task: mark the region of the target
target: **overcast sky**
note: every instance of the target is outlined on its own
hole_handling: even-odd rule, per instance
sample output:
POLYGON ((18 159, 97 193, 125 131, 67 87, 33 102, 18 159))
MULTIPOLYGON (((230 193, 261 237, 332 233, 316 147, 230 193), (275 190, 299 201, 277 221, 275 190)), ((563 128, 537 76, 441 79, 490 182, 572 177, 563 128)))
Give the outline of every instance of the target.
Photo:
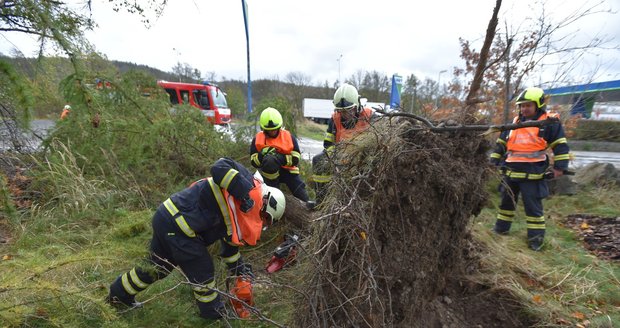
MULTIPOLYGON (((247 0, 249 17, 251 68, 252 79, 279 77, 283 80, 287 73, 297 71, 307 74, 315 84, 327 81, 332 85, 339 77, 344 80, 359 70, 368 71, 375 70, 389 76, 395 73, 405 76, 413 73, 420 78, 437 79, 441 71, 448 70, 440 76, 442 81, 450 79, 453 66, 464 66, 460 57, 459 37, 470 40, 479 51, 496 0, 459 1, 455 0, 401 1, 391 0, 374 1, 358 0, 247 0)), ((113 12, 106 0, 93 0, 93 17, 100 26, 92 33, 87 33, 88 39, 110 59, 144 64, 169 72, 178 60, 204 72, 215 72, 217 78, 247 80, 246 44, 241 0, 170 0, 161 17, 149 14, 152 27, 146 28, 137 15, 113 12)), ((592 80, 603 81, 620 79, 620 50, 613 49, 586 56, 576 63, 575 80, 592 80)), ((564 30, 581 40, 604 35, 614 40, 607 46, 618 46, 620 38, 620 13, 610 14, 598 14, 564 30)), ((522 27, 527 16, 537 17, 541 8, 535 0, 503 0, 499 26, 507 24, 513 28, 522 27)), ((556 23, 571 13, 585 8, 600 1, 558 0, 545 0, 548 19, 556 23)), ((8 39, 0 37, 0 51, 7 53, 12 43, 28 56, 34 56, 34 48, 23 41, 29 37, 10 35, 8 39)), ((603 0, 600 9, 620 10, 620 0, 603 0)))

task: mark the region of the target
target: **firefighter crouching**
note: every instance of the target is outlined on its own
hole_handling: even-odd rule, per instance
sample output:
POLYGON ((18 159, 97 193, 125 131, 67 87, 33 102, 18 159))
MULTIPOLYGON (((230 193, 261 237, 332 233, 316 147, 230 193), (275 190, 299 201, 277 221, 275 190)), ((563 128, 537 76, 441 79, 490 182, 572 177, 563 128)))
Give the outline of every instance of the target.
POLYGON ((348 84, 344 84, 335 91, 333 102, 335 111, 330 118, 324 140, 324 150, 320 153, 313 157, 312 162, 314 187, 316 194, 316 204, 320 204, 325 196, 327 185, 331 180, 331 173, 332 169, 331 162, 329 157, 333 152, 336 143, 353 138, 356 135, 367 129, 370 125, 370 120, 372 116, 372 110, 368 108, 363 108, 360 102, 360 97, 357 90, 354 86, 348 84))
MULTIPOLYGON (((554 166, 547 172, 552 172, 553 177, 559 177, 568 169, 569 149, 562 125, 559 122, 541 127, 528 127, 502 132, 497 140, 495 151, 491 155, 491 163, 502 167, 502 182, 500 186, 501 201, 494 229, 497 234, 507 234, 511 227, 519 194, 521 194, 526 216, 528 245, 530 249, 537 251, 542 249, 545 233, 545 221, 542 201, 549 193, 544 173, 548 170, 549 162, 546 152, 551 149, 554 155, 554 166)), ((516 103, 519 109, 519 115, 514 119, 514 123, 536 120, 544 120, 551 116, 546 111, 545 97, 543 89, 531 87, 526 89, 518 96, 516 103)))
POLYGON ((111 285, 107 301, 118 307, 132 307, 138 305, 135 296, 156 281, 165 277, 177 266, 182 270, 193 289, 193 294, 199 309, 201 318, 216 319, 222 317, 224 306, 220 296, 215 290, 214 265, 206 247, 219 240, 221 244, 221 257, 226 264, 231 275, 252 277, 252 267, 244 261, 237 247, 247 245, 256 245, 263 228, 280 219, 284 212, 285 204, 284 196, 280 190, 264 185, 258 180, 242 165, 228 158, 221 158, 211 168, 211 177, 197 181, 187 188, 171 196, 159 206, 152 219, 153 234, 150 245, 149 267, 136 267, 120 275, 111 285))
POLYGON ((251 164, 260 171, 266 184, 272 187, 279 188, 280 183, 285 183, 293 195, 304 202, 308 202, 309 198, 305 188, 306 186, 300 177, 300 171, 298 166, 300 161, 301 155, 297 139, 290 132, 283 128, 283 118, 277 109, 269 107, 262 111, 260 118, 261 131, 256 134, 250 146, 251 164))

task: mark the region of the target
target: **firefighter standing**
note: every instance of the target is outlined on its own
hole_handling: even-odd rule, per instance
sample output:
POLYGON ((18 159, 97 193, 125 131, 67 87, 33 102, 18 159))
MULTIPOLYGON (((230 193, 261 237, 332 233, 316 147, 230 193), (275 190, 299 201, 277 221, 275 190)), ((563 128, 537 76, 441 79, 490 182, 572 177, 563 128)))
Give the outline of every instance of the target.
POLYGON ((211 168, 212 177, 199 180, 186 189, 174 194, 160 205, 152 219, 153 234, 150 246, 149 267, 136 267, 121 275, 111 284, 107 301, 116 306, 137 306, 135 296, 156 281, 165 277, 178 265, 191 285, 201 317, 212 319, 221 318, 224 305, 215 289, 214 268, 212 259, 207 250, 207 246, 219 240, 221 244, 221 257, 226 264, 231 275, 239 275, 252 276, 251 265, 244 263, 237 246, 257 244, 262 228, 281 218, 286 202, 281 191, 262 184, 242 165, 228 158, 221 158, 211 168))
POLYGON ((282 117, 278 110, 274 108, 268 107, 261 112, 260 119, 261 131, 256 134, 250 146, 251 164, 260 171, 266 184, 272 187, 279 188, 280 183, 285 183, 293 195, 304 202, 308 202, 309 198, 305 188, 305 184, 299 176, 300 171, 298 166, 300 161, 301 154, 297 139, 288 131, 282 127, 283 123, 282 117))
POLYGON ((336 90, 333 101, 335 111, 330 118, 324 140, 324 150, 312 158, 312 164, 314 173, 313 178, 317 199, 317 204, 321 203, 325 195, 327 185, 331 180, 331 167, 329 163, 329 157, 333 152, 336 143, 352 138, 369 127, 372 114, 372 110, 368 108, 363 108, 360 102, 360 97, 357 90, 354 86, 345 83, 336 90))
MULTIPOLYGON (((495 150, 491 155, 491 163, 502 167, 502 183, 500 187, 501 201, 494 229, 497 234, 508 234, 515 215, 515 207, 520 193, 522 197, 527 223, 527 235, 529 248, 538 252, 542 248, 545 232, 545 221, 542 201, 549 193, 545 176, 545 172, 552 172, 553 177, 560 177, 568 167, 569 149, 562 125, 559 122, 541 127, 528 127, 502 132, 497 141, 495 150), (553 168, 549 169, 549 161, 547 157, 547 149, 552 149, 554 156, 553 168)), ((521 113, 514 119, 514 123, 537 120, 544 120, 551 116, 546 111, 544 91, 539 88, 531 87, 526 89, 518 96, 516 103, 521 113)))

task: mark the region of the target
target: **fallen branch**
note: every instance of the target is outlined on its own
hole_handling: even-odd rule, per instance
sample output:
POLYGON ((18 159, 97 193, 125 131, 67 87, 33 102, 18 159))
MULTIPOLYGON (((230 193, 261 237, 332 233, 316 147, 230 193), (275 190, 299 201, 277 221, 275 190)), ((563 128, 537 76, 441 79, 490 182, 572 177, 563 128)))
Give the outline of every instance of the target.
MULTIPOLYGON (((420 121, 426 125, 430 131, 437 132, 468 131, 486 131, 481 135, 487 135, 495 132, 499 132, 508 130, 512 130, 525 127, 541 127, 547 125, 559 123, 559 118, 548 117, 547 119, 538 121, 530 121, 496 125, 464 125, 453 122, 441 123, 435 127, 428 119, 414 114, 399 112, 388 113, 382 110, 375 109, 377 113, 383 114, 386 117, 392 118, 393 117, 403 117, 420 121)), ((415 129, 424 129, 424 127, 414 128, 415 129)))

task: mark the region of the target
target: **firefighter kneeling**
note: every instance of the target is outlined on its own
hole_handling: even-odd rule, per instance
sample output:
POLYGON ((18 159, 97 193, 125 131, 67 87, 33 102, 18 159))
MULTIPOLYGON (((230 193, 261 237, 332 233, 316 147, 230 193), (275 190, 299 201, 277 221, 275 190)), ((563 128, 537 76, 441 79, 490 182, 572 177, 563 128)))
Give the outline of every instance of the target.
POLYGON ((171 196, 159 206, 152 219, 153 234, 150 246, 150 255, 147 260, 148 267, 137 266, 117 278, 111 285, 107 301, 117 307, 134 307, 140 304, 136 302, 135 296, 156 281, 165 277, 177 266, 181 269, 191 287, 202 318, 217 319, 223 317, 224 305, 216 288, 213 261, 206 248, 217 241, 221 243, 221 257, 228 267, 230 275, 242 279, 237 288, 239 299, 251 301, 251 292, 248 299, 247 288, 253 276, 251 266, 244 262, 237 247, 247 245, 256 245, 262 230, 281 218, 285 208, 285 198, 280 190, 267 186, 256 178, 242 165, 228 158, 221 158, 211 168, 211 177, 197 181, 187 188, 171 196))

